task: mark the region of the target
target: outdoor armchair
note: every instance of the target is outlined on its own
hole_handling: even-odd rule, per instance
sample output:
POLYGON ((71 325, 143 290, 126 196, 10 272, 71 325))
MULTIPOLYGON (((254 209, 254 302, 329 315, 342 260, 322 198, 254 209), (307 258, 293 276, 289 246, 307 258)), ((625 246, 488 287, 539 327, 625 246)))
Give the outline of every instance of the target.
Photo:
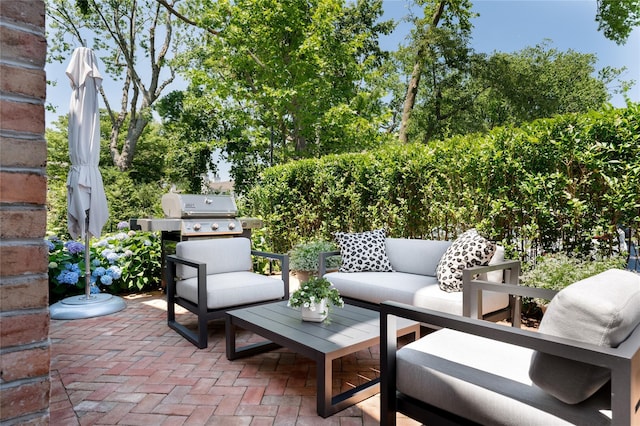
MULTIPOLYGON (((395 425, 397 413, 402 413, 427 425, 458 424, 546 425, 557 424, 589 424, 640 425, 640 281, 640 275, 620 270, 611 270, 571 285, 558 294, 550 290, 507 285, 512 292, 523 296, 553 299, 537 331, 523 330, 472 318, 468 318, 393 302, 381 303, 381 425, 395 425), (399 349, 393 332, 397 316, 434 325, 441 328, 399 349)), ((477 294, 482 288, 500 291, 505 285, 494 286, 487 282, 472 280, 471 291, 477 294)))
POLYGON ((245 307, 278 300, 286 300, 289 296, 289 260, 287 255, 251 250, 251 243, 249 239, 241 237, 183 241, 176 244, 176 254, 167 256, 167 284, 168 326, 176 331, 199 348, 206 348, 208 341, 207 322, 212 319, 223 318, 226 311, 240 307, 245 307), (280 261, 281 277, 272 277, 253 272, 253 256, 280 261), (197 316, 197 331, 192 330, 176 320, 176 305, 181 306, 197 316))

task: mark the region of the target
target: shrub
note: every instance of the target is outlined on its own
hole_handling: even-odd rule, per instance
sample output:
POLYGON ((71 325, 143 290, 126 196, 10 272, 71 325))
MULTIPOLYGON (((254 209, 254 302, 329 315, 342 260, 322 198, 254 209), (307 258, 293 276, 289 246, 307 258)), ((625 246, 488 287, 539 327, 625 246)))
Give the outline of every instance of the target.
MULTIPOLYGON (((319 254, 322 252, 328 252, 335 251, 339 248, 334 243, 322 240, 315 240, 308 242, 299 244, 292 248, 289 254, 290 258, 290 269, 296 271, 302 271, 317 272, 319 268, 319 254)), ((333 269, 339 267, 340 263, 340 256, 332 256, 327 259, 327 269, 333 269)))
MULTIPOLYGON (((153 233, 126 230, 128 223, 122 222, 117 226, 122 230, 118 232, 106 234, 100 239, 92 239, 90 246, 90 263, 92 292, 105 291, 115 294, 155 289, 159 287, 161 274, 160 241, 157 234, 153 233)), ((49 274, 50 302, 53 303, 66 297, 84 293, 86 279, 85 248, 83 243, 75 241, 63 241, 56 236, 50 236, 46 239, 49 249, 49 274)))
MULTIPOLYGON (((536 265, 529 270, 524 272, 520 280, 522 285, 532 287, 550 289, 559 291, 571 284, 581 280, 613 268, 623 269, 626 262, 625 256, 619 255, 610 256, 593 259, 571 256, 561 253, 554 253, 542 256, 538 259, 536 265)), ((543 305, 549 301, 539 299, 533 299, 536 304, 543 305)))

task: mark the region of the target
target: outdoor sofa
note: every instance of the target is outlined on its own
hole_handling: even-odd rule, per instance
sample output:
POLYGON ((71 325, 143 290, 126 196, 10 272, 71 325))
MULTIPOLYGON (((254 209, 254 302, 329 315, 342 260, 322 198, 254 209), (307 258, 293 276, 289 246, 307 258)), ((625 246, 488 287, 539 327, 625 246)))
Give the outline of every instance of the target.
MULTIPOLYGON (((471 311, 468 282, 475 277, 497 283, 519 284, 520 261, 504 260, 504 248, 499 246, 486 258, 481 266, 468 266, 469 255, 465 251, 465 239, 484 240, 473 230, 467 231, 454 241, 420 239, 390 238, 378 230, 354 234, 336 234, 337 239, 352 238, 346 243, 342 241, 341 250, 321 253, 319 257, 319 275, 330 281, 339 291, 346 303, 378 310, 381 302, 389 300, 457 315, 469 316, 471 311), (449 265, 447 258, 452 253, 465 259, 459 264, 454 281, 459 279, 460 285, 457 289, 444 288, 438 277, 437 269, 444 264, 449 265), (327 257, 342 255, 342 266, 336 271, 327 271, 327 257), (361 257, 367 258, 364 262, 359 262, 361 257), (451 250, 458 246, 463 247, 459 250, 451 250)), ((482 317, 491 320, 514 319, 514 325, 519 326, 520 306, 516 298, 504 293, 485 292, 480 299, 482 317)), ((483 250, 476 245, 474 249, 483 250)))
POLYGON ((640 288, 640 274, 614 269, 572 284, 557 294, 551 290, 471 280, 469 284, 472 296, 488 289, 531 297, 552 299, 537 331, 523 330, 479 320, 477 309, 472 309, 472 319, 394 302, 382 302, 381 307, 381 425, 396 425, 396 413, 402 413, 427 425, 479 424, 506 425, 640 425, 640 288), (440 329, 398 349, 395 333, 396 318, 405 318, 435 325, 440 329))

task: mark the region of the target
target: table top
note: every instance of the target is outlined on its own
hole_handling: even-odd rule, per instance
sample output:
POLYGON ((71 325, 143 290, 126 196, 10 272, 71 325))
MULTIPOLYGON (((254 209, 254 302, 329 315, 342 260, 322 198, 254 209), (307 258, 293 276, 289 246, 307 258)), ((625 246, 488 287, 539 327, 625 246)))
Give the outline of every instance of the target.
MULTIPOLYGON (((351 305, 345 304, 343 308, 332 307, 329 313, 330 323, 302 321, 299 309, 288 307, 287 300, 260 305, 226 312, 237 325, 274 341, 286 340, 286 346, 305 347, 322 354, 330 354, 334 357, 351 353, 359 348, 365 348, 379 343, 380 331, 379 312, 351 305)), ((399 317, 397 323, 398 335, 404 335, 416 330, 417 323, 399 317)))

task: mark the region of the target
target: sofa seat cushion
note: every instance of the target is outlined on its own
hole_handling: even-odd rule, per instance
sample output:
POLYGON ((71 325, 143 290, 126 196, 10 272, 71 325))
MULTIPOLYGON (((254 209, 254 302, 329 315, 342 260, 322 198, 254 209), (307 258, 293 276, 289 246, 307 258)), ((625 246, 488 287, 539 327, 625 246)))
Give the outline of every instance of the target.
MULTIPOLYGON (((448 292, 442 291, 438 285, 432 285, 421 288, 417 291, 414 297, 412 305, 416 306, 462 316, 463 314, 463 296, 462 292, 448 292)), ((484 315, 504 309, 509 306, 509 294, 490 292, 483 292, 482 301, 482 315, 484 315)))
POLYGON ((533 384, 528 376, 528 371, 532 350, 443 328, 405 346, 397 351, 397 387, 399 391, 414 398, 482 424, 529 425, 610 424, 610 394, 604 388, 586 401, 576 405, 565 404, 533 384))
MULTIPOLYGON (((266 276, 246 271, 241 272, 230 272, 211 275, 207 275, 207 309, 217 309, 284 298, 284 284, 281 279, 266 276)), ((176 292, 178 296, 197 304, 197 277, 176 282, 176 292)))
POLYGON ((421 288, 434 285, 437 287, 437 279, 433 276, 420 275, 397 272, 359 272, 355 273, 333 272, 325 275, 324 278, 328 279, 339 291, 342 296, 348 297, 376 304, 389 300, 397 301, 402 303, 413 304, 415 295, 421 288))

